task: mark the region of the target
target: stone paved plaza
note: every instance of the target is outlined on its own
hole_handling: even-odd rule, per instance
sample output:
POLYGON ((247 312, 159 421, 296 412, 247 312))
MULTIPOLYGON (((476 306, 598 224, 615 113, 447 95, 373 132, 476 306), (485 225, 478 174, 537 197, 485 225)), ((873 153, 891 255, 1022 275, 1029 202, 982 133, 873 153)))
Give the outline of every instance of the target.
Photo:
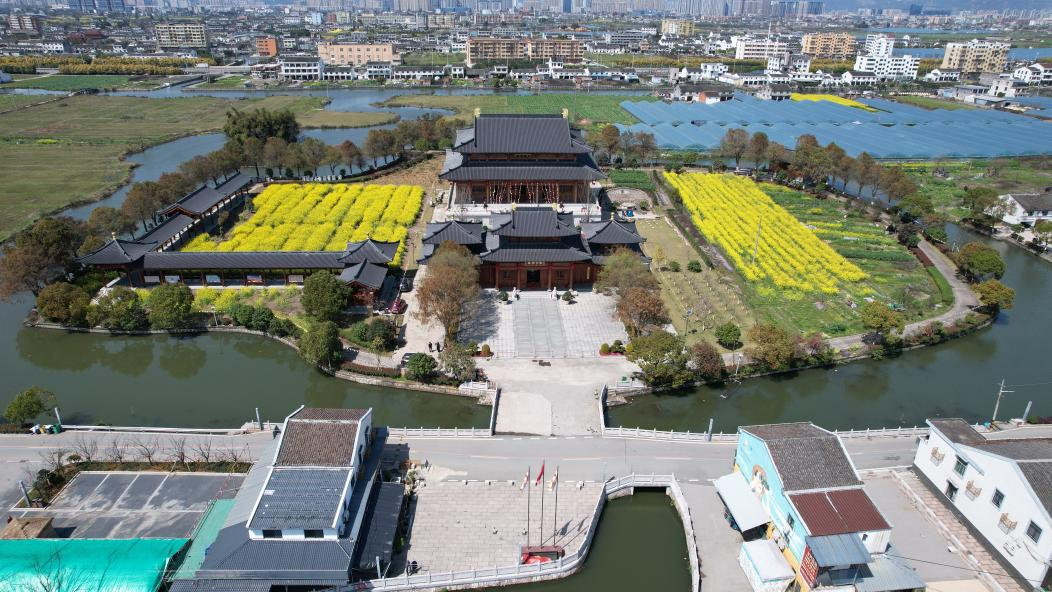
MULTIPOLYGON (((423 573, 435 573, 514 565, 518 562, 520 546, 525 545, 527 492, 521 489, 520 481, 465 482, 461 481, 428 482, 418 490, 404 559, 418 562, 423 573)), ((577 482, 567 481, 560 484, 557 516, 553 514, 554 494, 546 488, 553 467, 549 466, 542 486, 530 486, 531 546, 540 544, 540 527, 541 492, 543 487, 545 507, 544 526, 545 544, 552 544, 553 530, 559 526, 555 543, 563 546, 568 554, 575 552, 585 540, 595 507, 600 497, 601 484, 586 482, 580 490, 577 482)))
POLYGON ((519 292, 519 298, 508 305, 497 301, 495 290, 485 290, 479 304, 465 316, 459 339, 464 342, 474 341, 479 344, 489 344, 497 359, 504 358, 597 358, 600 345, 618 340, 627 341, 627 335, 622 324, 614 317, 614 299, 596 292, 580 291, 574 305, 552 299, 550 293, 542 291, 519 292))

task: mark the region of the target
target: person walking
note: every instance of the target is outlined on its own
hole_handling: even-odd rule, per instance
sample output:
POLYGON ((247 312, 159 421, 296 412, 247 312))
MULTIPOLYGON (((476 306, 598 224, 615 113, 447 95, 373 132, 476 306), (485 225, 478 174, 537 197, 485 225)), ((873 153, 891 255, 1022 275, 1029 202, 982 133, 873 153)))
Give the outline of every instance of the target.
POLYGON ((429 352, 434 352, 434 345, 433 343, 429 341, 428 344, 428 348, 429 352))

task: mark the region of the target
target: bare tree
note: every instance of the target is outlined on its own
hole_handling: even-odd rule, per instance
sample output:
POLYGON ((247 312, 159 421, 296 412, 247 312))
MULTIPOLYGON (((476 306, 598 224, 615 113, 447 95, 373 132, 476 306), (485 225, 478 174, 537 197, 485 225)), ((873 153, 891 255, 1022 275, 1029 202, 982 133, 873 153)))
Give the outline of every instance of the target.
POLYGON ((148 464, 153 465, 158 451, 158 444, 156 439, 144 436, 134 438, 131 443, 134 448, 138 451, 140 457, 148 464))
POLYGON ((185 436, 181 436, 177 437, 173 437, 169 443, 169 455, 172 461, 178 465, 182 465, 187 468, 189 467, 188 462, 187 442, 185 436))
POLYGON ((123 463, 127 455, 127 451, 123 442, 119 437, 115 437, 110 443, 110 444, 106 451, 107 456, 109 460, 115 463, 123 463))
POLYGON ((99 455, 99 445, 97 439, 91 436, 81 433, 75 439, 73 445, 73 451, 80 456, 83 461, 87 462, 91 462, 99 455))
POLYGON ((52 472, 58 471, 63 465, 66 458, 70 453, 70 449, 60 448, 41 451, 40 454, 41 461, 47 471, 52 472))
POLYGON ((195 453, 197 458, 200 462, 207 463, 211 462, 214 456, 211 439, 207 437, 198 441, 190 447, 195 453))

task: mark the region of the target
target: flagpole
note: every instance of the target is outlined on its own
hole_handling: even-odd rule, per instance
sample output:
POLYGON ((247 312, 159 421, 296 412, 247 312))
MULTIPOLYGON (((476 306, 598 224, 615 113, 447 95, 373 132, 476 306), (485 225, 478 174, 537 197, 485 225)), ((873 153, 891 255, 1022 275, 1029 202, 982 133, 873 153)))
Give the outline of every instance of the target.
POLYGON ((542 487, 541 492, 540 520, 540 530, 541 536, 540 545, 543 546, 544 544, 543 530, 544 514, 544 501, 545 497, 544 492, 545 488, 543 482, 543 473, 540 477, 541 484, 539 485, 542 487))
POLYGON ((557 517, 558 500, 559 476, 559 469, 557 465, 554 478, 554 497, 553 520, 553 545, 555 545, 557 541, 558 528, 557 517))
POLYGON ((531 488, 529 483, 531 474, 531 469, 528 469, 526 478, 527 498, 527 518, 526 523, 527 527, 526 540, 526 547, 529 547, 530 539, 530 522, 531 488))

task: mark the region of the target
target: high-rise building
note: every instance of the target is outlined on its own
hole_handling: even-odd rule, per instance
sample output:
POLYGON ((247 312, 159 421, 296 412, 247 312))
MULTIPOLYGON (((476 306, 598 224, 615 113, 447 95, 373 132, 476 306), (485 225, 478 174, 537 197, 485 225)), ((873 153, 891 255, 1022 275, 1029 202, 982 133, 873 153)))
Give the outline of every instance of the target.
POLYGON ((900 56, 869 54, 860 54, 855 58, 854 71, 873 73, 879 80, 911 80, 916 79, 919 65, 919 58, 908 55, 900 56))
POLYGON ((866 37, 862 53, 876 57, 887 57, 893 54, 895 39, 894 35, 876 34, 869 34, 866 37))
POLYGON ((175 22, 173 23, 158 23, 155 27, 155 33, 157 40, 157 44, 160 49, 199 48, 208 48, 208 42, 206 28, 203 23, 183 22, 175 22))
POLYGON ((695 36, 695 23, 687 19, 662 19, 660 33, 687 37, 695 36))
POLYGON ((328 65, 363 65, 369 62, 398 62, 398 56, 392 44, 329 43, 328 43, 318 43, 318 57, 328 65))
POLYGON ((255 39, 256 53, 261 57, 276 57, 279 53, 278 43, 276 38, 271 36, 257 38, 255 39))
POLYGON ((70 9, 76 12, 95 12, 99 13, 120 12, 125 10, 125 5, 124 0, 69 0, 70 9))
POLYGON ((967 73, 983 72, 1000 73, 1006 69, 1010 44, 1005 42, 974 39, 968 42, 955 42, 947 43, 942 61, 941 68, 957 70, 967 73))
POLYGON ((466 46, 466 61, 469 67, 480 61, 494 61, 524 59, 546 60, 551 59, 569 62, 580 62, 584 56, 584 43, 573 39, 534 39, 468 38, 466 46))
POLYGON ((789 54, 789 47, 787 42, 765 37, 764 38, 738 37, 735 47, 735 59, 765 59, 774 54, 789 54))
POLYGON ((9 32, 16 33, 41 34, 43 30, 43 23, 41 18, 35 15, 17 14, 12 14, 7 17, 9 32))
POLYGON ((812 56, 813 58, 842 60, 854 56, 856 52, 856 40, 854 36, 845 32, 824 32, 820 33, 809 33, 802 36, 802 53, 812 56))

